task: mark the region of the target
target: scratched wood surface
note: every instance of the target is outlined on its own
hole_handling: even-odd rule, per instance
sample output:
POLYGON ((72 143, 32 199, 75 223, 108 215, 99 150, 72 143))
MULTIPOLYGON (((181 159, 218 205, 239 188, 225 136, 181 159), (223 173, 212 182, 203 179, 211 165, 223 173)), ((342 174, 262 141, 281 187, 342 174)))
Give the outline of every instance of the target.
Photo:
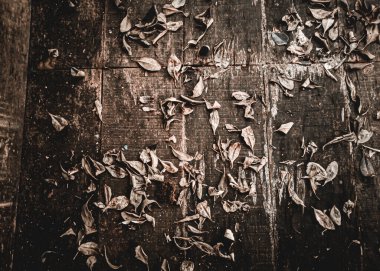
MULTIPOLYGON (((118 212, 99 213, 93 206, 98 233, 93 237, 101 246, 105 245, 112 262, 123 265, 122 270, 146 270, 145 265, 135 259, 133 248, 141 244, 149 256, 150 270, 160 270, 160 264, 164 258, 169 260, 172 270, 179 270, 180 262, 187 258, 196 262, 196 270, 375 270, 379 265, 379 197, 380 185, 378 177, 365 180, 358 171, 361 155, 360 147, 343 143, 328 147, 322 153, 321 146, 333 138, 349 132, 356 114, 349 100, 345 85, 325 77, 322 65, 302 66, 292 64, 284 46, 275 46, 270 37, 274 28, 283 29, 281 18, 293 3, 303 18, 309 18, 306 1, 253 0, 216 1, 188 0, 184 10, 191 13, 188 19, 179 14, 169 18, 174 21, 182 20, 185 26, 179 31, 165 35, 156 46, 145 48, 131 41, 133 56, 129 58, 122 46, 119 24, 126 13, 115 8, 113 1, 81 0, 78 9, 69 9, 65 1, 33 0, 32 5, 32 16, 28 81, 23 147, 22 174, 20 184, 14 270, 86 270, 85 257, 79 256, 72 260, 77 250, 75 237, 58 237, 70 227, 77 229, 80 218, 80 209, 89 196, 81 192, 89 185, 90 180, 82 174, 73 182, 60 182, 57 188, 45 182, 46 178, 60 178, 60 162, 65 169, 75 165, 85 153, 99 160, 105 151, 127 145, 128 159, 138 159, 139 152, 148 145, 157 144, 158 156, 177 164, 165 139, 174 134, 178 140, 177 147, 193 155, 197 151, 205 155, 206 167, 206 185, 216 185, 221 175, 212 146, 217 138, 239 140, 238 134, 227 132, 223 124, 230 123, 242 128, 251 124, 256 138, 255 155, 269 157, 268 165, 257 176, 258 200, 247 213, 226 214, 218 201, 212 205, 213 222, 206 222, 205 229, 209 232, 204 241, 214 244, 222 238, 225 229, 240 224, 240 230, 235 236, 237 240, 234 248, 236 259, 234 263, 214 257, 206 257, 194 249, 182 253, 173 243, 166 243, 164 234, 173 235, 176 229, 174 222, 182 217, 180 210, 169 198, 172 191, 179 194, 178 181, 180 176, 168 176, 165 184, 153 183, 147 194, 159 202, 162 208, 154 207, 151 213, 156 219, 157 227, 145 224, 132 229, 122 224, 118 212), (210 74, 218 70, 210 66, 209 59, 200 58, 197 53, 201 45, 214 46, 223 40, 226 51, 224 57, 230 67, 219 78, 206 80, 208 90, 204 97, 211 102, 216 100, 223 106, 219 111, 221 121, 215 137, 208 122, 209 112, 202 106, 195 106, 192 114, 172 123, 170 131, 165 131, 159 109, 148 113, 142 111, 137 99, 144 94, 154 97, 154 106, 169 96, 190 95, 197 78, 192 74, 190 83, 176 86, 165 70, 168 57, 173 51, 185 64, 210 74), (286 184, 281 180, 281 171, 288 171, 295 188, 300 181, 296 174, 300 169, 305 176, 305 166, 309 159, 325 167, 334 159, 339 165, 339 173, 335 181, 318 190, 319 201, 312 194, 306 179, 306 209, 296 206, 289 197, 286 184), (323 232, 315 219, 310 206, 320 209, 328 209, 335 205, 341 210, 344 202, 350 199, 356 202, 356 209, 350 219, 344 216, 342 226, 335 231, 323 232), (278 86, 270 82, 281 71, 298 81, 310 77, 324 88, 303 91, 297 81, 293 99, 284 96, 278 86), (242 109, 234 105, 230 94, 235 91, 244 91, 262 98, 254 106, 255 121, 244 121, 242 109), (210 6, 214 23, 197 47, 183 50, 189 40, 198 37, 201 33, 194 25, 193 16, 210 6), (35 66, 47 48, 57 48, 60 52, 56 71, 36 71, 35 66), (156 58, 165 69, 156 73, 143 72, 133 60, 145 56, 156 58), (69 127, 59 134, 53 130, 47 112, 64 116, 70 121, 69 127), (302 137, 317 144, 319 149, 311 159, 300 150, 302 137), (73 80, 69 75, 71 66, 83 67, 87 75, 84 80, 73 80), (285 136, 275 131, 282 123, 294 121, 293 129, 285 136), (99 121, 94 109, 95 98, 103 104, 103 122, 99 121), (286 166, 278 163, 287 160, 297 160, 294 166, 286 166), (49 254, 45 263, 40 262, 44 251, 55 251, 49 254), (363 255, 358 244, 351 244, 351 240, 361 240, 363 255)), ((379 108, 379 63, 366 73, 358 72, 350 75, 358 86, 358 92, 369 109, 367 124, 375 134, 368 144, 378 148, 380 124, 373 116, 379 108)), ((121 1, 129 4, 128 13, 134 22, 143 17, 153 4, 160 6, 171 1, 121 1)), ((127 181, 106 176, 99 180, 99 188, 106 184, 112 188, 114 195, 128 195, 131 187, 127 181)), ((108 270, 105 261, 100 261, 93 270, 108 270)), ((241 162, 248 149, 245 145, 237 162, 241 162)), ((335 73, 340 78, 346 74, 343 67, 335 73)), ((375 155, 373 162, 375 169, 380 165, 379 158, 375 155)), ((102 201, 103 193, 100 189, 95 195, 102 201)), ((229 200, 240 196, 230 192, 229 200)))
POLYGON ((2 48, 0 51, 0 61, 2 64, 0 68, 0 83, 1 87, 0 94, 0 270, 10 270, 12 267, 15 225, 17 205, 17 197, 20 174, 21 156, 21 146, 19 143, 22 139, 22 135, 24 116, 27 67, 28 59, 29 39, 30 11, 28 1, 19 1, 15 4, 8 1, 0 1, 0 43, 2 48))

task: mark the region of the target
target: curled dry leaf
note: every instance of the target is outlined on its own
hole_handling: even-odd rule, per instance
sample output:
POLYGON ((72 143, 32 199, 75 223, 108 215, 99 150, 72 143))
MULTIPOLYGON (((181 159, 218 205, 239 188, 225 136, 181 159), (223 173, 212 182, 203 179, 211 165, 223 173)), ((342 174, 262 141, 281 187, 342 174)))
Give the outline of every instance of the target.
POLYGON ((170 268, 169 263, 167 259, 163 259, 163 261, 160 268, 160 271, 170 271, 170 268))
POLYGON ((84 71, 80 70, 79 69, 75 67, 71 67, 70 72, 71 76, 75 78, 84 78, 86 76, 84 71))
POLYGON ((70 228, 62 234, 60 236, 61 238, 65 236, 73 235, 76 236, 76 234, 72 228, 70 228))
POLYGON ((96 256, 92 255, 93 256, 89 256, 86 261, 86 264, 88 268, 92 271, 94 267, 95 263, 96 265, 97 260, 96 256))
POLYGON ((310 8, 309 9, 313 17, 318 20, 322 20, 331 15, 332 15, 333 11, 329 11, 320 9, 316 9, 310 8))
POLYGON ((106 166, 106 170, 110 173, 112 177, 117 178, 125 178, 127 174, 127 171, 124 169, 120 167, 113 165, 109 166, 106 166))
POLYGON ((279 32, 272 32, 271 35, 272 39, 275 43, 276 45, 280 46, 285 45, 289 42, 289 38, 285 33, 279 32))
POLYGON ((206 200, 197 204, 196 209, 197 213, 201 216, 207 218, 212 221, 211 214, 211 210, 209 206, 208 207, 208 203, 206 200))
POLYGON ((82 254, 86 256, 90 256, 99 254, 99 248, 97 243, 93 242, 85 242, 87 243, 83 243, 78 247, 78 251, 82 253, 82 254))
POLYGON ((173 7, 177 9, 183 7, 185 5, 186 1, 187 0, 173 0, 171 4, 173 7))
POLYGON ((157 71, 161 70, 161 66, 155 59, 146 57, 143 57, 136 60, 135 61, 144 69, 148 71, 157 71))
POLYGON ((92 163, 92 165, 95 169, 95 176, 97 176, 101 174, 106 170, 104 166, 104 165, 97 161, 93 159, 89 156, 87 156, 90 160, 92 163))
POLYGON ((210 122, 212 130, 213 130, 214 135, 216 134, 216 130, 219 124, 219 114, 217 110, 213 110, 210 114, 209 122, 210 122))
POLYGON ((159 160, 163 167, 165 171, 173 174, 178 172, 178 169, 172 162, 168 161, 164 161, 160 159, 161 160, 159 160))
POLYGON ((146 265, 149 271, 148 257, 146 253, 145 253, 143 249, 139 244, 135 249, 135 257, 146 265))
POLYGON ((335 227, 332 221, 325 213, 320 210, 314 208, 314 213, 317 220, 320 225, 324 228, 330 230, 335 230, 335 227))
POLYGON ((203 231, 196 228, 190 225, 187 225, 187 230, 188 228, 189 232, 196 234, 199 234, 208 233, 207 231, 203 231))
POLYGON ((123 33, 130 31, 132 27, 132 25, 129 15, 127 14, 123 19, 120 24, 120 32, 123 33))
POLYGON ((237 201, 232 201, 226 200, 228 201, 222 201, 222 206, 225 212, 229 213, 239 211, 237 210, 248 211, 250 210, 250 206, 245 202, 237 201))
POLYGON ((333 222, 337 225, 340 226, 341 224, 341 214, 338 208, 335 205, 331 208, 330 213, 330 217, 333 222))
POLYGON ((232 95, 232 97, 236 99, 237 100, 241 101, 246 100, 250 98, 250 95, 248 93, 241 91, 236 91, 238 92, 233 92, 232 95))
POLYGON ((306 172, 307 173, 309 178, 318 181, 322 181, 326 179, 327 177, 327 173, 325 169, 320 165, 317 163, 313 162, 309 162, 307 165, 306 172))
POLYGON ((348 75, 349 74, 346 74, 345 79, 346 84, 348 91, 349 91, 351 100, 355 102, 357 98, 356 92, 356 88, 352 81, 348 75))
POLYGON ((224 234, 224 237, 234 242, 235 240, 234 234, 233 234, 232 230, 228 229, 227 228, 224 234))
POLYGON ((181 61, 179 60, 177 56, 174 53, 170 55, 168 62, 167 70, 169 74, 175 81, 176 83, 179 79, 180 73, 182 65, 181 61))
POLYGON ((363 129, 361 129, 357 136, 357 143, 360 144, 366 143, 366 142, 370 140, 373 134, 373 133, 374 132, 363 129))
POLYGON ((90 164, 86 156, 84 156, 81 161, 81 165, 86 174, 90 176, 96 180, 97 180, 97 179, 92 171, 91 165, 90 164))
POLYGON ((253 153, 254 151, 255 141, 255 137, 252 129, 251 126, 247 126, 241 130, 241 136, 243 137, 244 141, 250 148, 253 153))
POLYGON ((105 259, 108 265, 111 269, 116 270, 120 269, 123 266, 121 265, 115 265, 110 262, 107 252, 106 246, 104 246, 104 253, 105 259))
POLYGON ((236 143, 231 144, 228 149, 228 158, 230 162, 231 168, 231 169, 233 168, 233 164, 236 159, 239 156, 241 148, 241 144, 238 142, 234 142, 236 143))
POLYGON ((209 255, 214 255, 214 250, 212 246, 204 242, 198 241, 191 241, 191 244, 194 245, 200 250, 205 253, 209 255))
POLYGON ((55 130, 59 132, 63 130, 69 123, 66 119, 58 115, 55 115, 48 112, 48 113, 51 118, 53 127, 55 128, 55 130))
POLYGON ((184 261, 182 262, 180 267, 180 271, 193 271, 194 269, 194 263, 191 261, 185 260, 187 261, 184 261))
POLYGON ((357 140, 356 134, 352 132, 352 133, 347 134, 342 136, 337 137, 325 144, 322 148, 324 150, 326 146, 337 143, 346 141, 347 142, 352 142, 357 140))
POLYGON ((363 176, 366 177, 374 177, 375 175, 375 171, 369 157, 368 157, 364 153, 360 163, 360 170, 363 176))
POLYGON ((127 197, 125 196, 119 196, 112 198, 107 205, 103 210, 104 211, 108 209, 122 210, 126 208, 129 204, 129 201, 127 197))
POLYGON ((179 159, 179 160, 189 162, 193 160, 194 158, 194 157, 186 153, 179 151, 175 149, 171 146, 170 146, 172 150, 173 155, 179 159))
POLYGON ((296 203, 298 205, 305 207, 306 207, 303 201, 294 190, 292 186, 290 181, 289 181, 287 186, 289 195, 295 204, 296 203))
POLYGON ((91 198, 91 196, 82 207, 81 213, 81 217, 84 225, 85 227, 85 234, 88 235, 96 232, 95 225, 94 226, 95 221, 93 217, 92 213, 88 207, 88 204, 91 198))
POLYGON ((329 182, 330 182, 336 177, 338 173, 338 169, 339 167, 337 162, 335 161, 333 161, 327 166, 326 171, 326 179, 324 185, 329 182))
POLYGON ((294 124, 294 122, 290 122, 283 124, 276 130, 273 131, 275 132, 281 132, 285 134, 287 134, 294 124))
POLYGON ((204 83, 203 78, 204 77, 200 76, 198 81, 194 87, 192 96, 190 97, 195 98, 196 98, 202 95, 203 91, 204 91, 205 87, 204 83))
POLYGON ((278 76, 278 81, 282 87, 283 87, 288 90, 293 90, 294 88, 294 80, 291 79, 286 77, 287 76, 278 76))
POLYGON ((228 132, 240 132, 241 130, 237 127, 231 124, 225 124, 225 128, 226 128, 228 132))
POLYGON ((343 212, 347 214, 348 218, 350 218, 350 216, 354 209, 355 205, 355 203, 350 200, 349 200, 345 202, 343 206, 343 212))

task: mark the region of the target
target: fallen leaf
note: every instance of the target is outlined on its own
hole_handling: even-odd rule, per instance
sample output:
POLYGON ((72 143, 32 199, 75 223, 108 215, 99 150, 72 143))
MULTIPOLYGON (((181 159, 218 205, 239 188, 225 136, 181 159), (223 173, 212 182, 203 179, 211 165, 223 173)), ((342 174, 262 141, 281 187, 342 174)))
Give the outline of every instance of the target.
POLYGON ((70 72, 71 76, 75 78, 84 78, 86 75, 84 71, 80 70, 79 69, 75 67, 71 67, 70 72))
POLYGON ((206 200, 197 204, 196 209, 197 213, 201 216, 207 218, 212 221, 211 214, 211 210, 209 206, 208 207, 208 202, 206 200))
POLYGON ((186 260, 182 262, 180 267, 180 271, 193 271, 194 269, 194 263, 191 261, 186 260))
POLYGON ((351 100, 355 102, 357 99, 356 92, 356 88, 352 81, 348 75, 347 73, 345 79, 345 80, 348 91, 349 91, 351 100))
POLYGON ((326 146, 337 143, 346 141, 347 142, 352 142, 357 140, 355 133, 351 132, 351 133, 341 136, 337 137, 325 144, 322 148, 324 150, 326 146))
POLYGON ((120 167, 113 165, 109 166, 107 166, 105 167, 107 171, 111 174, 112 177, 117 178, 125 178, 127 175, 127 171, 124 169, 120 167))
POLYGON ((171 146, 170 146, 172 150, 173 155, 179 159, 179 160, 189 162, 193 160, 194 158, 194 157, 186 153, 179 151, 175 149, 171 146))
POLYGON ((216 134, 216 130, 219 124, 219 114, 217 110, 213 110, 210 114, 209 122, 210 122, 214 135, 216 134))
POLYGON ((238 142, 236 142, 229 146, 228 151, 228 158, 230 162, 231 168, 231 169, 233 168, 233 164, 236 159, 239 156, 241 148, 241 144, 238 142))
POLYGON ((160 159, 161 160, 159 160, 162 165, 163 166, 165 171, 173 174, 178 172, 178 169, 172 162, 168 161, 164 161, 160 159))
POLYGON ((277 130, 274 130, 274 132, 281 132, 285 134, 287 134, 294 124, 293 122, 289 122, 289 123, 282 124, 277 130))
POLYGON ((105 245, 104 248, 104 253, 105 259, 109 267, 114 270, 120 269, 123 266, 121 265, 115 265, 111 263, 107 254, 107 250, 105 245))
POLYGON ((345 202, 343 206, 343 212, 347 214, 348 218, 350 218, 350 216, 354 209, 355 205, 355 203, 350 200, 349 200, 345 202))
POLYGON ((195 98, 196 98, 202 95, 203 91, 204 91, 205 87, 204 83, 203 78, 204 77, 200 76, 198 81, 194 87, 192 96, 190 97, 195 98))
POLYGON ((146 253, 144 251, 140 245, 138 245, 135 249, 135 257, 146 265, 149 271, 148 257, 146 253))
POLYGON ((125 196, 118 196, 113 198, 108 202, 107 206, 102 210, 105 211, 108 209, 122 210, 126 208, 129 204, 129 201, 127 197, 125 196))
POLYGON ((246 100, 251 97, 250 96, 248 93, 241 91, 236 91, 238 92, 233 92, 232 95, 232 97, 239 101, 246 100))
POLYGON ((333 11, 329 11, 320 9, 316 9, 310 8, 309 9, 313 17, 318 20, 322 20, 331 15, 332 15, 333 11))
POLYGON ((102 120, 102 105, 100 101, 99 100, 95 100, 95 104, 96 112, 100 120, 101 122, 102 120))
POLYGON ((186 1, 187 0, 173 0, 171 4, 173 7, 178 9, 179 8, 183 7, 185 5, 186 1))
POLYGON ((338 208, 335 205, 331 208, 330 213, 330 217, 333 222, 337 225, 340 226, 341 224, 341 214, 338 208))
POLYGON ((366 129, 361 129, 357 136, 357 144, 361 144, 365 143, 370 140, 373 134, 373 132, 372 131, 364 130, 366 129))
POLYGON ((88 268, 92 271, 94 267, 95 263, 96 265, 97 260, 96 256, 92 255, 93 256, 89 256, 86 261, 86 264, 88 268))
POLYGON ((245 143, 249 146, 252 151, 253 154, 254 150, 255 142, 255 137, 252 129, 251 126, 247 126, 241 130, 241 135, 243 138, 245 143))
POLYGON ((330 182, 337 176, 338 172, 338 163, 335 161, 333 161, 327 166, 326 171, 326 179, 324 185, 329 182, 330 182))
POLYGON ((289 38, 285 33, 279 32, 273 32, 272 31, 271 36, 276 45, 280 46, 282 45, 286 45, 288 43, 289 39, 289 38))
POLYGON ((88 235, 97 232, 97 231, 95 228, 95 221, 93 217, 92 213, 88 207, 88 204, 91 198, 91 196, 82 207, 81 213, 81 217, 85 228, 85 234, 88 235))
POLYGON ((234 242, 235 240, 234 234, 233 234, 232 230, 228 229, 227 228, 224 234, 224 237, 234 242))
POLYGON ((324 228, 330 230, 335 230, 335 227, 331 219, 324 213, 320 210, 313 208, 314 209, 314 213, 317 220, 320 225, 324 228))
POLYGON ((127 14, 123 19, 120 24, 120 32, 123 33, 130 31, 132 27, 132 23, 131 23, 129 15, 127 14))
POLYGON ((366 177, 374 177, 376 175, 372 164, 370 160, 367 156, 368 155, 363 154, 363 156, 360 163, 360 170, 363 176, 366 177))
POLYGON ((155 59, 146 57, 143 57, 136 60, 135 61, 144 69, 148 71, 157 71, 161 70, 161 66, 155 59))
POLYGON ((63 130, 69 123, 66 119, 58 115, 55 115, 48 112, 48 113, 51 118, 53 127, 59 132, 63 130))
POLYGON ((172 53, 169 58, 168 63, 167 70, 169 74, 174 80, 176 82, 178 82, 182 65, 181 61, 178 58, 174 53, 172 53))
POLYGON ((169 263, 167 259, 163 259, 160 269, 160 271, 170 271, 170 268, 169 263))
POLYGON ((85 242, 87 243, 83 243, 78 247, 78 251, 82 253, 82 254, 86 256, 90 256, 99 254, 99 248, 97 243, 93 242, 85 242))

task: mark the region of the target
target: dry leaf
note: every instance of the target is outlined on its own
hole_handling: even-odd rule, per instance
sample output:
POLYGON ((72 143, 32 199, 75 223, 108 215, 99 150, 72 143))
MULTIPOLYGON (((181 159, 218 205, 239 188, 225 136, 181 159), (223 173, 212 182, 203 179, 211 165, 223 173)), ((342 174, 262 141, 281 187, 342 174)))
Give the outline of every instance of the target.
POLYGON ((328 11, 320 9, 316 9, 310 8, 309 9, 313 17, 318 20, 322 20, 329 16, 334 12, 332 11, 328 11))
POLYGON ((190 97, 195 98, 196 98, 202 95, 203 91, 204 91, 205 87, 204 83, 203 78, 204 77, 200 76, 198 81, 194 87, 192 96, 190 97))
POLYGON ((208 203, 206 200, 197 204, 196 209, 197 213, 201 216, 207 218, 212 221, 211 214, 211 210, 209 206, 208 207, 208 203))
POLYGON ((191 261, 185 260, 187 261, 184 261, 182 262, 180 267, 180 271, 193 271, 194 269, 194 263, 191 261))
POLYGON ((355 102, 357 98, 356 92, 356 88, 352 81, 348 75, 347 73, 345 79, 345 80, 347 88, 350 94, 351 100, 355 102))
POLYGON ((341 224, 341 214, 338 208, 335 205, 331 208, 330 213, 330 217, 333 222, 337 225, 340 226, 341 224))
POLYGON ((198 249, 209 255, 214 255, 214 250, 212 246, 204 242, 198 241, 192 241, 191 244, 195 245, 198 249))
POLYGON ((155 59, 146 57, 143 57, 136 60, 135 61, 144 69, 148 71, 157 71, 161 70, 161 66, 155 59))
POLYGON ((363 129, 361 129, 357 136, 357 143, 360 144, 366 143, 366 142, 370 140, 373 134, 373 133, 374 132, 363 129))
POLYGON ((194 158, 194 157, 190 155, 183 152, 179 151, 175 149, 171 146, 170 146, 172 150, 173 155, 179 159, 179 160, 189 162, 193 160, 194 158))
POLYGON ((225 234, 224 232, 224 237, 234 242, 235 240, 234 234, 233 233, 230 229, 226 229, 225 234))
POLYGON ((250 210, 250 206, 245 202, 237 201, 232 201, 226 200, 228 201, 222 201, 222 206, 225 212, 226 211, 228 213, 235 212, 239 210, 245 211, 249 211, 250 210))
POLYGON ((230 162, 231 168, 231 169, 233 168, 233 164, 236 159, 239 156, 241 148, 241 144, 238 142, 236 142, 229 146, 228 151, 228 158, 230 162))
POLYGON ((106 166, 106 170, 110 173, 112 177, 117 178, 125 178, 127 174, 127 171, 120 167, 113 165, 109 166, 106 166))
POLYGON ((90 256, 89 256, 86 261, 86 264, 88 268, 92 271, 94 267, 95 263, 96 265, 97 260, 96 256, 92 256, 94 255, 90 256))
POLYGON ((236 91, 238 92, 233 92, 232 95, 232 97, 236 99, 237 100, 241 101, 246 100, 250 98, 250 95, 248 93, 241 91, 236 91))
POLYGON ((329 217, 324 213, 320 210, 313 208, 314 209, 314 213, 317 220, 320 225, 324 228, 330 230, 335 230, 335 227, 333 223, 329 217))
POLYGON ((82 244, 78 247, 78 251, 82 253, 82 254, 86 256, 90 256, 99 254, 99 248, 97 243, 93 242, 87 242, 82 244))
POLYGON ((161 265, 160 271, 170 271, 170 268, 169 263, 167 259, 163 259, 163 261, 161 265))
POLYGON ((129 201, 127 197, 125 196, 118 196, 113 198, 108 202, 107 206, 102 210, 105 211, 108 209, 122 210, 126 208, 129 204, 129 201))
POLYGON ((48 113, 51 118, 53 127, 59 132, 63 130, 69 123, 66 119, 58 115, 54 115, 48 112, 48 113))
POLYGON ((140 245, 138 245, 135 249, 135 257, 146 265, 149 271, 148 257, 146 253, 144 251, 140 245))
POLYGON ((70 228, 62 234, 59 236, 62 237, 72 235, 76 236, 76 234, 72 228, 70 228))
POLYGON ((294 80, 291 79, 284 76, 278 76, 278 81, 282 87, 283 86, 285 89, 289 90, 293 90, 294 88, 294 80))
POLYGON ((355 206, 355 203, 350 200, 349 200, 345 202, 343 206, 343 212, 347 214, 348 218, 350 218, 351 213, 352 213, 355 206))
POLYGON ((192 233, 197 234, 209 233, 207 231, 203 231, 196 228, 190 225, 187 225, 187 229, 192 233))
POLYGON ((107 254, 106 246, 104 246, 104 253, 105 259, 109 267, 114 270, 120 269, 123 266, 121 265, 115 265, 111 263, 107 254))
POLYGON ((89 200, 90 202, 91 196, 82 207, 81 213, 81 217, 84 225, 85 227, 85 234, 88 235, 97 232, 96 228, 95 230, 95 224, 94 226, 95 221, 92 214, 88 207, 89 200))
POLYGON ((130 31, 132 27, 132 25, 129 17, 128 14, 123 18, 123 19, 120 24, 120 32, 123 33, 130 31))
POLYGON ((182 223, 191 221, 196 220, 200 218, 200 215, 198 214, 194 214, 196 215, 187 216, 182 219, 175 222, 176 223, 182 223))
POLYGON ((77 69, 79 68, 71 67, 70 72, 71 76, 75 78, 84 78, 86 75, 84 71, 77 69))
POLYGON ((164 161, 160 159, 161 160, 159 160, 162 165, 163 166, 165 171, 173 174, 178 172, 178 169, 172 162, 168 161, 164 161))
POLYGON ((241 130, 237 127, 231 124, 225 124, 225 128, 226 128, 228 132, 240 132, 241 130))
POLYGON ((345 141, 350 142, 356 141, 357 139, 356 135, 353 132, 342 136, 337 137, 325 144, 322 148, 324 150, 325 147, 329 145, 345 141))
POLYGON ((87 156, 90 160, 92 163, 92 165, 95 169, 95 176, 97 176, 101 174, 106 170, 104 166, 104 165, 97 161, 93 159, 89 156, 87 156))
POLYGON ((363 156, 360 163, 360 170, 363 176, 366 177, 374 177, 376 175, 372 164, 370 160, 367 156, 368 155, 363 154, 363 156))
POLYGON ((181 61, 179 60, 177 56, 174 53, 170 55, 168 62, 167 70, 169 74, 175 81, 176 83, 179 79, 180 73, 182 65, 181 61))
POLYGON ((97 180, 97 179, 93 173, 92 174, 92 169, 89 162, 88 161, 86 156, 84 156, 81 161, 81 165, 86 174, 90 176, 96 180, 97 180))
POLYGON ((278 131, 279 132, 283 132, 281 133, 287 134, 294 124, 293 122, 289 122, 289 123, 282 124, 277 130, 274 130, 274 132, 278 131))
POLYGON ((185 5, 186 1, 187 0, 173 0, 171 4, 173 7, 178 9, 179 8, 183 7, 185 5))
POLYGON ((289 38, 285 33, 279 32, 272 32, 271 35, 272 39, 275 43, 275 44, 279 46, 284 45, 285 45, 289 42, 289 38))
POLYGON ((216 134, 216 130, 219 124, 219 114, 217 110, 213 110, 210 114, 210 117, 209 121, 211 125, 214 135, 216 134))
POLYGON ((254 151, 255 141, 255 137, 252 129, 251 126, 247 126, 241 130, 241 135, 243 138, 245 142, 250 148, 252 151, 253 153, 254 151))
POLYGON ((303 201, 297 194, 294 190, 291 185, 291 182, 289 181, 287 186, 289 195, 295 204, 300 205, 304 207, 306 207, 303 201))
POLYGON ((309 178, 318 181, 322 181, 326 179, 327 177, 327 173, 325 169, 320 165, 316 163, 312 162, 310 162, 307 164, 306 173, 307 173, 309 178))
POLYGON ((338 163, 335 161, 333 161, 327 166, 326 171, 326 179, 324 185, 329 182, 330 182, 337 176, 338 172, 338 163))

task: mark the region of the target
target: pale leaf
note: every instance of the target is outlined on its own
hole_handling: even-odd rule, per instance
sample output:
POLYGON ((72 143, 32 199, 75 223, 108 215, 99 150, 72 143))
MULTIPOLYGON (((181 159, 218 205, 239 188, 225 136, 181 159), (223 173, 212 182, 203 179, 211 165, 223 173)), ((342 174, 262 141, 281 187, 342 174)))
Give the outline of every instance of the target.
POLYGON ((336 177, 338 173, 338 169, 339 167, 337 162, 335 161, 333 161, 327 166, 326 171, 326 179, 324 185, 329 182, 330 182, 336 177))
POLYGON ((217 110, 213 110, 210 114, 210 118, 209 121, 211 125, 214 135, 216 134, 216 130, 219 124, 219 114, 217 110))
POLYGON ((180 271, 193 271, 194 269, 194 263, 191 261, 185 260, 187 261, 184 261, 182 262, 180 267, 180 271))
POLYGON ((187 0, 173 0, 171 4, 173 7, 177 9, 183 7, 185 5, 186 1, 187 0))
POLYGON ((203 91, 204 91, 205 87, 204 83, 203 78, 204 77, 200 76, 198 81, 194 87, 192 96, 190 97, 195 98, 196 98, 202 95, 203 91))
POLYGON ((109 267, 114 270, 120 269, 123 266, 121 265, 115 265, 111 263, 107 254, 106 246, 104 246, 104 253, 105 259, 109 267))
POLYGON ((241 91, 236 91, 238 92, 233 92, 232 95, 233 99, 234 97, 235 99, 240 101, 245 100, 251 97, 250 96, 248 93, 241 91))
POLYGON ((48 112, 48 113, 51 118, 53 127, 59 132, 60 131, 61 131, 69 124, 67 120, 64 118, 58 115, 54 115, 48 112))
POLYGON ((78 247, 78 251, 82 253, 83 255, 88 256, 97 255, 99 252, 99 248, 97 243, 93 242, 87 242, 82 244, 78 247))
POLYGON ((276 130, 274 130, 274 132, 278 131, 279 132, 283 132, 281 133, 287 134, 294 124, 294 122, 290 122, 283 124, 276 130))
POLYGON ((241 148, 241 144, 238 142, 236 142, 229 146, 228 151, 228 158, 230 162, 231 166, 231 170, 233 168, 233 164, 237 157, 239 156, 241 148))
POLYGON ((146 57, 143 57, 136 60, 135 61, 144 69, 148 71, 157 71, 161 70, 161 66, 155 59, 146 57))
POLYGON ((138 245, 135 249, 135 257, 146 265, 147 265, 147 266, 149 270, 148 258, 147 254, 144 251, 140 245, 138 245))
POLYGON ((196 207, 196 210, 199 215, 209 219, 209 220, 213 220, 211 218, 211 210, 209 206, 208 207, 208 203, 205 199, 205 201, 198 203, 196 207))
POLYGON ((249 146, 253 153, 254 151, 255 141, 255 137, 252 129, 251 126, 247 126, 241 130, 241 135, 243 138, 245 143, 249 146))
POLYGON ((324 213, 320 210, 314 208, 314 213, 317 220, 320 225, 324 228, 330 230, 335 230, 335 227, 331 219, 324 213))
POLYGON ((338 208, 335 205, 331 208, 330 213, 330 217, 333 222, 337 225, 340 226, 341 224, 341 214, 338 208))
POLYGON ((108 209, 122 210, 128 206, 129 205, 129 201, 127 197, 125 196, 119 196, 112 198, 104 209, 103 211, 107 210, 108 209))
POLYGON ((179 159, 179 160, 189 162, 193 160, 194 158, 194 157, 186 153, 179 151, 175 149, 171 146, 170 146, 172 150, 173 155, 179 159))

